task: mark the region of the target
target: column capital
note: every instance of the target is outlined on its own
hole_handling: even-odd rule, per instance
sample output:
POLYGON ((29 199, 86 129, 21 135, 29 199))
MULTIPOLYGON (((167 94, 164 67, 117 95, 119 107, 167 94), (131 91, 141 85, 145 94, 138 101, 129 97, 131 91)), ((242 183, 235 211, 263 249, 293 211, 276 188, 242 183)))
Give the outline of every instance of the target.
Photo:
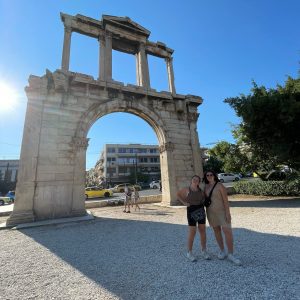
POLYGON ((195 112, 189 112, 187 116, 188 121, 190 122, 194 122, 196 123, 198 119, 199 115, 199 113, 195 112))
POLYGON ((105 31, 105 38, 112 39, 113 34, 111 34, 113 33, 109 31, 105 31))
POLYGON ((165 56, 165 61, 168 63, 173 63, 173 57, 171 56, 167 56, 166 58, 165 56))
POLYGON ((64 29, 66 33, 72 33, 72 28, 69 26, 65 24, 64 29))
POLYGON ((165 143, 160 146, 159 147, 159 152, 162 153, 166 151, 173 151, 174 149, 174 144, 171 142, 167 142, 165 143))
POLYGON ((105 43, 105 36, 106 35, 102 34, 98 36, 98 41, 101 42, 105 43))

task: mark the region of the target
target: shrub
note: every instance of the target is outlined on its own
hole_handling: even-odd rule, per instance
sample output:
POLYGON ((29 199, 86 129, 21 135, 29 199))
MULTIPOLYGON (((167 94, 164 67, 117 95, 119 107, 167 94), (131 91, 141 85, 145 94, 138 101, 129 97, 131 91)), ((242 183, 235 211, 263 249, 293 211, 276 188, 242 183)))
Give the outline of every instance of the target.
POLYGON ((260 195, 269 196, 300 196, 300 178, 296 179, 292 181, 254 181, 250 182, 246 181, 240 181, 234 184, 234 188, 236 193, 243 194, 260 195))

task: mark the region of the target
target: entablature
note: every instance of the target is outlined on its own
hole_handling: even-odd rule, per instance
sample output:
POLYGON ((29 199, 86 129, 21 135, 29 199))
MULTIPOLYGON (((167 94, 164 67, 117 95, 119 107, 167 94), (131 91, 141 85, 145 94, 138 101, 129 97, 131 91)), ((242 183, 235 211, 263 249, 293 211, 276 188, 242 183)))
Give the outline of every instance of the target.
POLYGON ((137 23, 133 21, 128 17, 118 17, 106 15, 102 15, 102 21, 98 20, 78 14, 74 16, 65 13, 61 13, 61 19, 65 27, 73 32, 75 32, 98 39, 103 39, 106 35, 110 35, 112 38, 112 45, 113 49, 119 51, 131 54, 137 54, 141 43, 145 44, 146 53, 163 58, 167 58, 171 56, 174 51, 173 49, 169 48, 163 43, 158 41, 156 42, 149 41, 148 38, 151 32, 137 23))

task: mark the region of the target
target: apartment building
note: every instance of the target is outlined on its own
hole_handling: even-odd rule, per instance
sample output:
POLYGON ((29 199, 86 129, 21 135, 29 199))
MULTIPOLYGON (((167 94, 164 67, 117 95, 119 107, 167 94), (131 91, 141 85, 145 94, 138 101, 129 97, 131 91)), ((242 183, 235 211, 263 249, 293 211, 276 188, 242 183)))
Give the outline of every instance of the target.
POLYGON ((98 179, 100 184, 105 183, 109 185, 114 185, 120 183, 128 182, 131 174, 135 174, 137 180, 137 174, 147 175, 148 181, 160 179, 160 155, 158 145, 127 144, 105 144, 101 153, 100 157, 95 166, 95 175, 98 179))
POLYGON ((16 182, 17 180, 18 171, 19 167, 19 160, 0 160, 0 181, 11 182, 16 182))

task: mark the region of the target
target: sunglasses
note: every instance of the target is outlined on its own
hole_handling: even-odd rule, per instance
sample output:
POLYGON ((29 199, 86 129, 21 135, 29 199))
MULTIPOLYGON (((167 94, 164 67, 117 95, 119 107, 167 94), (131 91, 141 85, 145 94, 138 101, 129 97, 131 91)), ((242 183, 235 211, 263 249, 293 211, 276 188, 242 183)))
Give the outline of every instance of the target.
POLYGON ((206 177, 211 177, 215 175, 212 174, 206 174, 206 177))

